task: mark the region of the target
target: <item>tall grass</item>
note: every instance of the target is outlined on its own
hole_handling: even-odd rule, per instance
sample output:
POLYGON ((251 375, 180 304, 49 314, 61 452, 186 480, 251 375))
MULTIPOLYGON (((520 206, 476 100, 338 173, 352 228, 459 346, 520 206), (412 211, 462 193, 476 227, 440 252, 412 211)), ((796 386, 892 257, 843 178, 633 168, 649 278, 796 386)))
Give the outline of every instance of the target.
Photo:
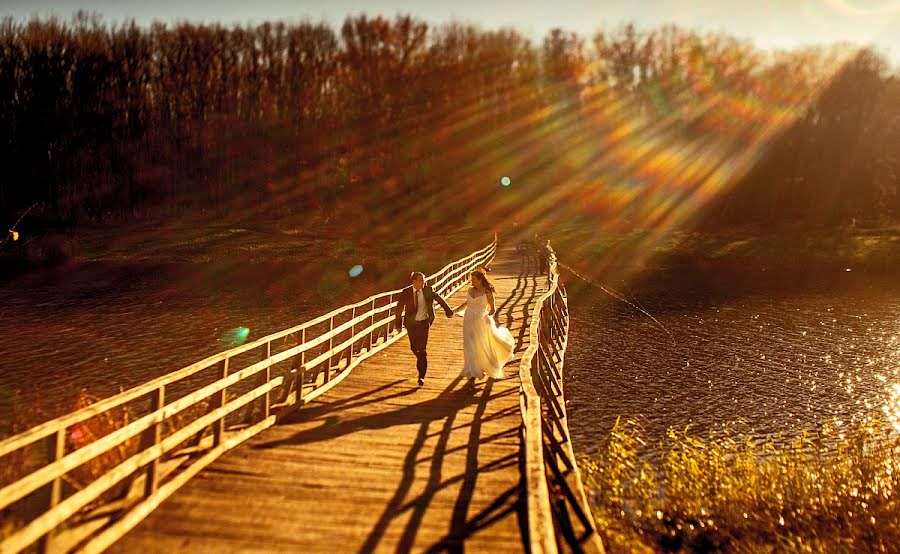
MULTIPOLYGON (((136 436, 121 443, 69 471, 62 476, 62 493, 63 499, 89 485, 148 445, 141 445, 141 436, 136 436)), ((66 455, 85 447, 138 419, 143 414, 126 404, 87 419, 66 429, 66 443, 62 454, 66 455)), ((0 488, 11 484, 51 462, 50 452, 42 441, 29 447, 22 448, 0 458, 0 488)), ((46 509, 41 492, 36 492, 0 511, 0 539, 9 536, 46 509)), ((48 419, 42 402, 37 399, 38 391, 30 391, 19 398, 6 429, 0 429, 10 435, 28 430, 37 421, 48 419)), ((206 402, 200 402, 164 421, 164 437, 172 434, 211 409, 211 398, 206 402)), ((99 497, 86 510, 121 498, 129 492, 132 483, 131 479, 127 479, 99 497)), ((81 388, 68 405, 67 412, 74 412, 98 402, 102 399, 81 388)), ((183 441, 173 452, 199 441, 200 436, 183 441)), ((169 459, 171 451, 162 459, 169 459)), ((229 400, 235 396, 231 394, 229 400)))
POLYGON ((671 430, 656 448, 648 444, 639 421, 618 421, 594 455, 582 455, 579 463, 605 547, 611 552, 900 552, 900 436, 875 415, 848 426, 836 421, 790 436, 759 437, 734 426, 703 438, 689 430, 671 430))

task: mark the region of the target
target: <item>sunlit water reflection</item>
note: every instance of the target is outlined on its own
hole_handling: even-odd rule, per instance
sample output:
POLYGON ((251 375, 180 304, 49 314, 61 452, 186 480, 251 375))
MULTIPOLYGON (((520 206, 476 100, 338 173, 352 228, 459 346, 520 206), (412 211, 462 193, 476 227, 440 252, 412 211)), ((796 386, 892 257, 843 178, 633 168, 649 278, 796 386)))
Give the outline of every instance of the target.
POLYGON ((643 418, 648 437, 656 443, 668 427, 690 428, 702 434, 740 419, 756 434, 773 434, 814 427, 831 418, 847 422, 878 411, 897 428, 900 411, 900 285, 870 282, 866 277, 847 275, 833 282, 787 287, 779 280, 732 286, 712 279, 683 279, 673 271, 628 292, 672 334, 672 338, 647 316, 595 289, 570 285, 571 330, 566 366, 569 425, 577 450, 590 452, 618 418, 643 418))

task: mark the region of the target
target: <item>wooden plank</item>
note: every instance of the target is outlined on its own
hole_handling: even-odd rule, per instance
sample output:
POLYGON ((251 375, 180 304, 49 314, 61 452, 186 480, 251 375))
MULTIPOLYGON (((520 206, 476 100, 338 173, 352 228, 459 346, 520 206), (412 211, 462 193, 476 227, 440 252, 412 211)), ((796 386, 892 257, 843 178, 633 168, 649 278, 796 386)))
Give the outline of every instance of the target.
POLYGON ((78 466, 116 446, 136 436, 150 427, 161 422, 217 392, 222 392, 229 386, 254 375, 269 365, 266 359, 214 382, 154 412, 148 414, 74 452, 40 469, 0 490, 0 508, 5 507, 78 466))
MULTIPOLYGON (((168 437, 155 446, 136 454, 109 471, 104 476, 71 496, 37 518, 28 525, 2 542, 2 552, 17 552, 35 541, 42 535, 72 516, 80 509, 141 467, 157 459, 201 429, 266 393, 281 384, 280 378, 261 386, 231 401, 226 405, 202 417, 168 437)), ((234 440, 227 438, 226 443, 231 444, 234 440)), ((157 490, 157 494, 165 494, 157 490)))
POLYGON ((81 551, 87 553, 99 553, 105 550, 122 535, 141 521, 162 502, 181 487, 190 479, 219 457, 222 453, 230 449, 275 423, 275 416, 270 417, 256 424, 230 436, 217 446, 161 487, 153 497, 147 498, 122 518, 95 537, 81 551))
MULTIPOLYGON (((428 373, 424 387, 416 386, 415 358, 400 334, 390 337, 384 349, 373 353, 324 396, 320 396, 278 424, 217 459, 109 549, 114 552, 225 551, 328 551, 337 545, 348 551, 432 551, 459 550, 502 552, 523 550, 524 492, 520 486, 520 431, 518 362, 529 336, 520 332, 542 289, 536 289, 533 274, 519 275, 520 260, 513 251, 502 251, 490 276, 497 287, 498 320, 524 339, 507 369, 508 379, 482 381, 475 393, 465 390, 458 374, 462 367, 462 319, 439 317, 430 332, 428 373)), ((447 299, 452 306, 462 302, 464 292, 447 299)))

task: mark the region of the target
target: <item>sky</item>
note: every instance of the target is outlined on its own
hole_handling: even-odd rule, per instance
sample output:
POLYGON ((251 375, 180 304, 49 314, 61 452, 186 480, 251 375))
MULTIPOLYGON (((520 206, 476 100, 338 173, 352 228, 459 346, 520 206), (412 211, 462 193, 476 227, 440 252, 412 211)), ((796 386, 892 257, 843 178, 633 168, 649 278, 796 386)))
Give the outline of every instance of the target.
POLYGON ((649 28, 668 23, 703 31, 724 32, 753 42, 763 48, 793 48, 805 45, 847 41, 863 45, 874 45, 894 62, 900 64, 900 0, 482 0, 260 0, 256 2, 245 0, 0 0, 1 12, 22 21, 33 15, 53 14, 66 18, 79 8, 102 14, 107 22, 133 18, 141 25, 156 20, 165 21, 219 22, 227 25, 279 20, 325 22, 337 29, 348 15, 389 16, 409 14, 433 24, 455 21, 479 24, 484 30, 512 26, 538 42, 553 27, 576 32, 587 38, 600 28, 613 29, 626 22, 634 22, 639 28, 649 28))

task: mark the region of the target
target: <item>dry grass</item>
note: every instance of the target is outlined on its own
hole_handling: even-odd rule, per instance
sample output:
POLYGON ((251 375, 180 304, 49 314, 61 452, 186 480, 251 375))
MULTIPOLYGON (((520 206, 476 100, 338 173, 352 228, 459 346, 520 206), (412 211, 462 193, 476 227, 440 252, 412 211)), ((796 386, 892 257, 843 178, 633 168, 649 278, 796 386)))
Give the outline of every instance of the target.
MULTIPOLYGON (((124 442, 70 471, 63 476, 63 498, 83 488, 138 451, 140 439, 136 437, 124 442)), ((127 424, 134 419, 132 412, 128 407, 124 406, 93 417, 67 429, 64 456, 90 444, 127 424)), ((49 462, 51 451, 44 440, 33 445, 14 451, 0 460, 0 486, 5 486, 20 479, 49 462)), ((34 493, 27 498, 8 507, 0 513, 4 522, 0 528, 0 537, 8 536, 47 508, 39 500, 41 493, 34 493)), ((8 429, 4 430, 10 435, 27 430, 33 421, 46 419, 40 415, 42 403, 35 398, 20 399, 8 429)), ((101 400, 81 389, 71 402, 68 412, 75 411, 101 400)), ((121 495, 127 484, 123 484, 110 490, 95 502, 100 503, 116 498, 121 495)))
MULTIPOLYGON (((92 483, 142 449, 141 439, 139 435, 123 442, 63 475, 63 499, 92 483)), ((141 415, 126 405, 97 415, 67 429, 64 455, 78 450, 127 425, 141 415)), ((0 487, 13 483, 40 468, 49 461, 50 451, 43 440, 29 447, 19 449, 0 459, 0 487)), ((0 539, 8 537, 46 509, 46 504, 42 502, 40 493, 36 493, 0 511, 0 539)), ((46 419, 40 408, 41 404, 36 397, 18 398, 17 408, 5 432, 10 435, 25 431, 32 426, 33 421, 46 419)), ((211 396, 207 401, 196 404, 164 421, 163 437, 167 437, 212 410, 215 399, 211 396)), ((127 479, 99 497, 87 509, 122 498, 129 490, 132 481, 127 479)), ((66 412, 73 412, 102 400, 82 389, 77 394, 66 412)), ((184 441, 167 454, 164 459, 176 455, 180 449, 196 445, 208 429, 184 441)), ((226 402, 238 397, 230 391, 226 396, 226 402)))
MULTIPOLYGON (((67 453, 86 446, 123 427, 136 418, 127 405, 99 414, 68 429, 67 453)), ((83 488, 97 479, 108 471, 137 453, 140 446, 140 437, 134 437, 121 443, 68 473, 65 480, 76 490, 83 488)), ((100 398, 81 390, 75 400, 72 412, 97 402, 100 398)), ((122 491, 114 488, 100 499, 114 497, 122 491)))
POLYGON ((875 416, 848 427, 833 421, 817 430, 788 437, 758 437, 732 428, 702 439, 689 431, 670 431, 654 455, 642 437, 641 425, 635 421, 618 422, 594 456, 582 456, 580 464, 603 541, 609 552, 897 552, 900 548, 900 436, 875 416))

